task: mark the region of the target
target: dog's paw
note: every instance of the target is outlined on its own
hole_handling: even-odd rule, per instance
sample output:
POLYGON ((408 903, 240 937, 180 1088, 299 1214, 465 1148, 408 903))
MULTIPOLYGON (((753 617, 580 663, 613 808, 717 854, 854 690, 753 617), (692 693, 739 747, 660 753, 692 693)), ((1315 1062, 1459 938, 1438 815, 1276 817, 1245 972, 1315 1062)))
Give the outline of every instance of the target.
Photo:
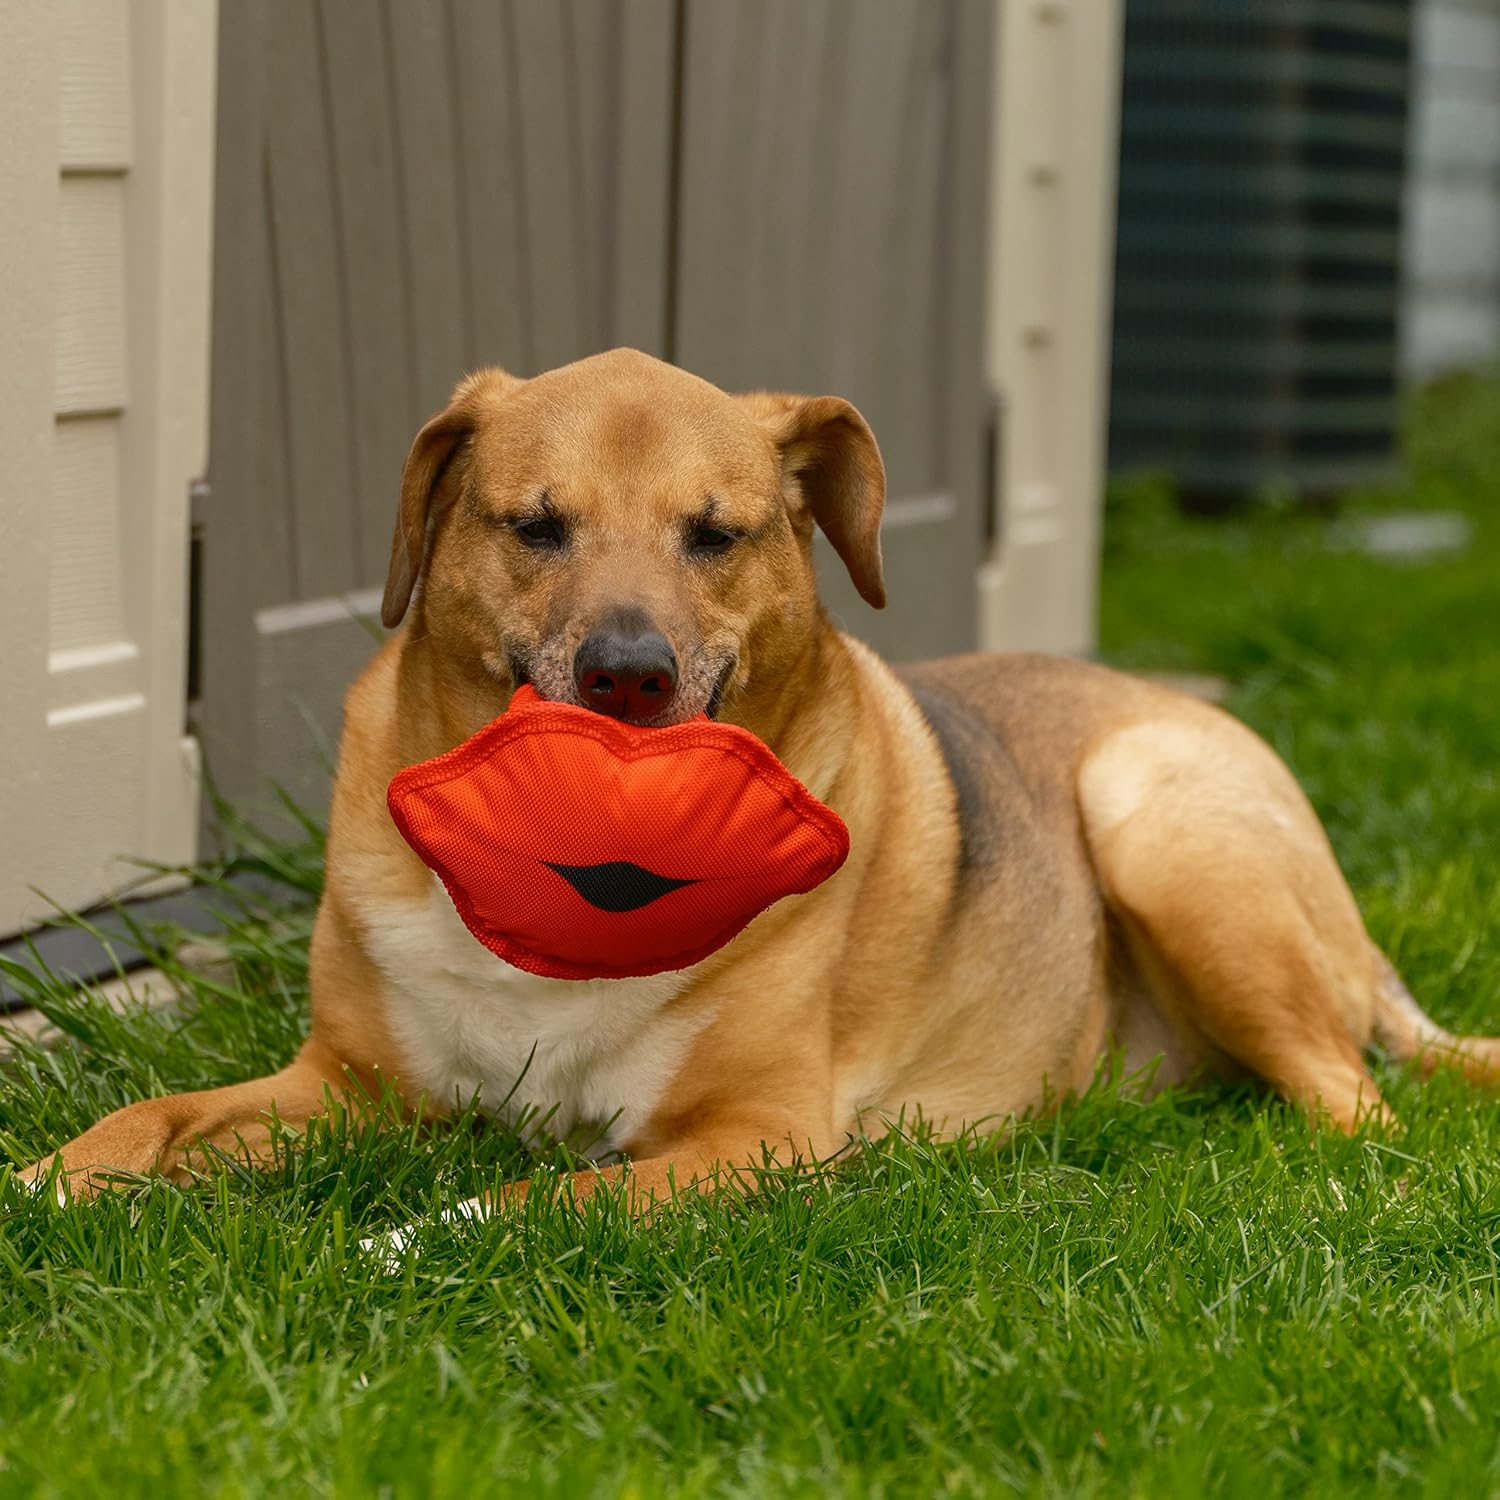
POLYGON ((393 1231, 363 1238, 358 1243, 358 1248, 361 1253, 372 1258, 380 1268, 389 1273, 398 1273, 404 1264, 406 1251, 413 1242, 416 1225, 410 1225, 393 1231))
POLYGON ((430 1219, 416 1221, 391 1231, 361 1239, 358 1246, 361 1252, 372 1257, 381 1268, 390 1273, 397 1273, 404 1268, 409 1254, 419 1258, 424 1242, 441 1227, 460 1221, 474 1221, 488 1218, 492 1210, 484 1200, 476 1198, 464 1201, 430 1219))
POLYGON ((43 1159, 16 1172, 13 1181, 33 1194, 44 1196, 51 1191, 59 1208, 69 1208, 75 1201, 65 1172, 53 1174, 51 1159, 43 1159))

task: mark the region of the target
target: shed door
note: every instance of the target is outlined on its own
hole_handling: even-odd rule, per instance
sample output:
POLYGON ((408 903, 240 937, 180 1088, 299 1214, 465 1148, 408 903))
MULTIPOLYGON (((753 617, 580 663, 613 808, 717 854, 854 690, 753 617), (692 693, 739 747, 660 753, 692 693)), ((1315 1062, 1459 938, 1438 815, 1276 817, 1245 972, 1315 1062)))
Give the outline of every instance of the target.
POLYGON ((0 514, 5 568, 0 597, 0 934, 51 913, 51 903, 82 908, 143 880, 142 860, 175 864, 193 858, 197 800, 196 745, 184 736, 188 489, 205 458, 215 7, 125 6, 107 0, 69 0, 65 5, 12 8, 0 60, 0 301, 16 337, 0 351, 0 449, 6 456, 0 514))
POLYGON ((889 465, 893 501, 886 542, 895 607, 882 618, 859 603, 836 567, 825 570, 826 589, 850 626, 903 658, 972 646, 981 522, 981 284, 989 8, 984 0, 792 0, 732 6, 705 0, 412 0, 377 8, 359 0, 290 5, 242 0, 224 10, 221 56, 211 491, 203 512, 203 678, 199 716, 210 775, 236 805, 264 813, 273 782, 321 816, 336 748, 342 690, 371 652, 402 461, 412 435, 466 367, 494 361, 523 376, 622 343, 664 356, 731 389, 769 385, 852 396, 875 425, 889 465))

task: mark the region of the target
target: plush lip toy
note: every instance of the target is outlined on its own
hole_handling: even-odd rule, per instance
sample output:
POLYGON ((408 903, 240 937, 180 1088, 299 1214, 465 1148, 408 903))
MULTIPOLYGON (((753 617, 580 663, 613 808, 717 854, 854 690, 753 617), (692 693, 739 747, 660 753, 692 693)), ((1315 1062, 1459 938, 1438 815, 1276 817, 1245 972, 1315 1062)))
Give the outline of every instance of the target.
POLYGON ((637 726, 541 697, 523 685, 506 712, 450 752, 397 772, 387 791, 391 816, 406 841, 441 879, 469 931, 498 957, 531 973, 569 979, 640 976, 691 966, 725 944, 766 908, 784 896, 809 892, 836 872, 848 854, 848 834, 843 821, 790 774, 767 745, 743 729, 704 717, 660 729, 637 726))

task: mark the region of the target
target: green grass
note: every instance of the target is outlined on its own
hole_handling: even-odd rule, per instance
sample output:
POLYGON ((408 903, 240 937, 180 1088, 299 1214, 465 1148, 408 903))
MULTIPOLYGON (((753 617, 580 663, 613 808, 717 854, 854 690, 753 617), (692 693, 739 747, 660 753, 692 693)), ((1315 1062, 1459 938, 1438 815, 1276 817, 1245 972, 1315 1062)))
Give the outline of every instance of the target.
MULTIPOLYGON (((0 1177, 0 1494, 585 1495, 1278 1494, 1312 1489, 1465 1495, 1500 1492, 1500 1103, 1447 1078, 1425 1087, 1384 1072, 1405 1132, 1351 1141, 1312 1134, 1292 1112, 1252 1091, 1172 1093, 1145 1105, 1106 1087, 1001 1142, 886 1142, 820 1182, 773 1182, 756 1202, 695 1204, 636 1226, 605 1200, 578 1217, 542 1196, 520 1224, 458 1225, 394 1277, 354 1249, 359 1235, 430 1213, 525 1166, 515 1141, 471 1122, 434 1137, 345 1126, 315 1132, 262 1176, 232 1170, 189 1191, 150 1184, 62 1213, 0 1177)), ((1122 487, 1112 508, 1102 616, 1106 653, 1127 665, 1220 671, 1237 684, 1232 705, 1285 753, 1322 810, 1372 926, 1431 1010, 1451 1025, 1500 1029, 1500 386, 1472 381, 1431 395, 1415 408, 1404 485, 1350 508, 1455 507, 1472 518, 1474 545, 1464 556, 1407 568, 1325 550, 1327 524, 1266 510, 1218 524, 1177 520, 1149 484, 1122 487)), ((36 996, 83 1045, 20 1056, 0 1082, 0 1154, 23 1160, 133 1097, 231 1080, 283 1060, 304 1025, 306 913, 271 929, 249 912, 234 924, 234 980, 216 986, 185 976, 178 1012, 114 1017, 44 982, 36 996)), ((291 885, 316 885, 315 849, 279 859, 291 885)))

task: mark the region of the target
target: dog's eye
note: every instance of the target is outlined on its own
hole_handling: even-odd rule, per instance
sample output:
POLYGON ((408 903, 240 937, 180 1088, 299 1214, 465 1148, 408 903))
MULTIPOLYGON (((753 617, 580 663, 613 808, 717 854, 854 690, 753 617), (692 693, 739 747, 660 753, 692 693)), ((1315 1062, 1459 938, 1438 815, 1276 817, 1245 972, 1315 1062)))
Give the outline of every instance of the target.
POLYGON ((562 521, 555 517, 534 517, 511 523, 514 533, 523 544, 535 550, 558 550, 564 545, 565 533, 562 521))
POLYGON ((688 535, 688 548, 692 554, 700 556, 710 556, 724 553, 740 539, 736 534, 704 523, 695 523, 690 527, 688 535))

